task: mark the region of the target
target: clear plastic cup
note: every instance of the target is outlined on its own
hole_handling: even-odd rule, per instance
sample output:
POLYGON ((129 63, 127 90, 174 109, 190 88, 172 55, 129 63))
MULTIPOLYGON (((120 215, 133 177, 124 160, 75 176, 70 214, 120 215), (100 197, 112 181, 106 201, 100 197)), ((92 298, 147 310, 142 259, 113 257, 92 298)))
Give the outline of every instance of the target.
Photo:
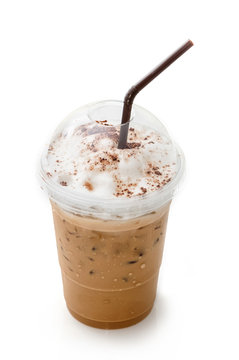
MULTIPOLYGON (((65 300, 70 313, 77 319, 86 324, 94 327, 110 329, 126 327, 135 324, 147 316, 153 307, 156 294, 159 269, 161 264, 169 209, 173 197, 184 170, 184 158, 180 149, 170 138, 164 126, 154 115, 141 107, 134 105, 132 113, 131 123, 134 127, 138 124, 146 124, 168 139, 171 145, 171 151, 175 152, 177 160, 177 170, 173 179, 162 188, 140 197, 122 198, 103 198, 91 196, 73 191, 56 183, 47 174, 46 167, 48 146, 42 155, 40 173, 42 185, 50 199, 53 212, 59 261, 62 273, 65 300)), ((106 119, 116 128, 120 129, 120 123, 123 103, 118 101, 105 101, 85 106, 71 113, 57 128, 50 142, 58 136, 69 136, 80 126, 95 121, 97 132, 105 131, 112 132, 101 123, 106 119)))

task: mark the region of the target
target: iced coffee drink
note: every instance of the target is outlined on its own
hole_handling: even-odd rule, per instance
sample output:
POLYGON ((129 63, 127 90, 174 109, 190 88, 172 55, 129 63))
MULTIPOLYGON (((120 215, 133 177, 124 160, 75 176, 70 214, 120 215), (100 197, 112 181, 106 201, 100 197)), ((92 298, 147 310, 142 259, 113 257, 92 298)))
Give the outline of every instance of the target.
POLYGON ((118 149, 120 126, 120 117, 122 110, 122 102, 108 101, 89 105, 75 111, 57 128, 42 157, 41 168, 42 183, 49 196, 53 212, 59 261, 62 273, 65 300, 69 310, 74 317, 82 322, 95 327, 112 329, 132 325, 143 319, 151 310, 155 299, 159 270, 161 263, 169 209, 173 195, 183 172, 183 157, 178 147, 171 139, 162 123, 150 113, 141 107, 134 106, 130 123, 126 149, 118 149))

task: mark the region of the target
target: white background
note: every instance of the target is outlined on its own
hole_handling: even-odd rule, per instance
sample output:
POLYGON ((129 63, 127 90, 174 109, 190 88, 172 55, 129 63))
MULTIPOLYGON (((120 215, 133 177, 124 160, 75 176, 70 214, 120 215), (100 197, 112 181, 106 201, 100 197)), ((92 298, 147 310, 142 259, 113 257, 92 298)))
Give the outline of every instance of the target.
POLYGON ((238 101, 239 79, 238 20, 237 1, 203 0, 199 1, 107 0, 76 0, 4 1, 0 2, 0 108, 1 130, 0 134, 1 172, 1 236, 0 275, 1 279, 0 316, 1 340, 0 354, 3 359, 146 359, 238 359, 239 305, 238 279, 239 271, 238 157, 239 111, 238 101), (187 161, 187 173, 179 194, 173 202, 169 220, 164 257, 159 282, 158 296, 153 310, 149 317, 136 326, 124 330, 107 331, 90 328, 79 323, 68 314, 64 303, 50 207, 39 187, 36 177, 37 164, 43 145, 60 120, 77 107, 92 101, 107 99, 122 99, 128 88, 189 38, 194 41, 195 46, 138 95, 135 102, 151 111, 164 121, 172 135, 184 150, 187 161))

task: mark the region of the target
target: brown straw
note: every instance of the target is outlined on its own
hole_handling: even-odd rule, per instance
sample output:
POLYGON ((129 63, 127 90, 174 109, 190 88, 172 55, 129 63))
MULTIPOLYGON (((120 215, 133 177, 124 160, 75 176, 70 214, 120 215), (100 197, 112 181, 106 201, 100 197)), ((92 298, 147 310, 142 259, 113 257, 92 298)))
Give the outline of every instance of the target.
POLYGON ((126 124, 123 126, 121 126, 118 147, 119 149, 123 149, 127 147, 127 140, 129 124, 132 106, 135 96, 146 86, 155 78, 168 67, 176 60, 188 50, 193 46, 193 42, 189 39, 187 42, 161 63, 153 70, 141 80, 129 89, 125 96, 121 124, 126 124))

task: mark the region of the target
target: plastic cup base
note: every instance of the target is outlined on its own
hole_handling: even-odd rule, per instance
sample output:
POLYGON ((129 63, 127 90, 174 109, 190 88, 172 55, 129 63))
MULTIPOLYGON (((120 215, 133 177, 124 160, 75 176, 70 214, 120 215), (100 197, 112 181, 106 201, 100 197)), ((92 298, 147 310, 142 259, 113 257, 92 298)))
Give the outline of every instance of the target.
POLYGON ((71 315, 76 319, 86 325, 97 328, 104 329, 119 329, 128 327, 136 324, 144 319, 151 312, 152 308, 152 307, 148 310, 142 314, 138 316, 138 317, 123 321, 115 322, 105 322, 92 320, 84 317, 78 314, 72 310, 68 307, 67 307, 71 315))

